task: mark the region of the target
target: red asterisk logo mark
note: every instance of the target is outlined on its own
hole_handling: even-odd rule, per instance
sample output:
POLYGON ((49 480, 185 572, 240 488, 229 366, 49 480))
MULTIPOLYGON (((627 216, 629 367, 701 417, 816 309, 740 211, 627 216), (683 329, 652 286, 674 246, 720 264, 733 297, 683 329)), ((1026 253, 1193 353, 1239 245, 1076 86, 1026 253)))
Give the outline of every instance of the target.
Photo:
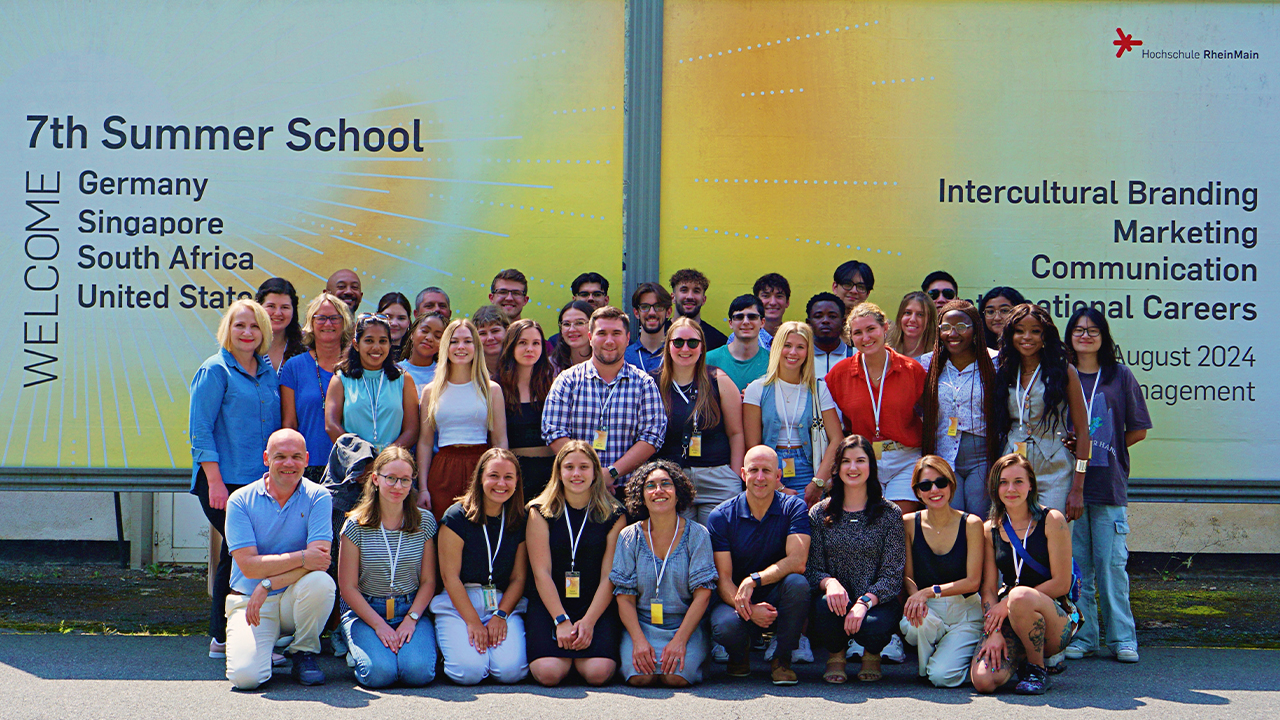
POLYGON ((1120 47, 1119 48, 1115 57, 1120 58, 1126 51, 1131 52, 1134 46, 1140 46, 1144 43, 1140 40, 1134 40, 1132 34, 1125 34, 1122 29, 1117 28, 1116 31, 1120 38, 1113 41, 1113 45, 1120 47))

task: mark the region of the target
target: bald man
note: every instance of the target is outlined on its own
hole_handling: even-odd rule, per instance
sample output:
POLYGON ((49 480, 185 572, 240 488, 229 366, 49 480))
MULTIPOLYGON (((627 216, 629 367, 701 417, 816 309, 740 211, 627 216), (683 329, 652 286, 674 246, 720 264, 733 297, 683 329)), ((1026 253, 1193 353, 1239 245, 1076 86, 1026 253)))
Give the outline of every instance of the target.
POLYGON ((320 636, 333 606, 337 586, 326 571, 330 564, 332 502, 328 490, 302 477, 308 460, 304 437, 293 429, 281 429, 270 435, 263 459, 269 471, 260 479, 233 492, 227 501, 225 535, 233 560, 230 594, 226 602, 227 628, 226 675, 238 690, 254 689, 272 678, 272 650, 281 634, 294 636, 285 653, 293 655, 293 678, 303 685, 320 685, 326 680, 315 659, 320 650, 320 636))
POLYGON ((781 474, 776 451, 762 444, 747 451, 741 472, 746 488, 743 493, 720 504, 711 513, 707 522, 719 578, 718 593, 720 602, 710 611, 713 638, 728 654, 728 675, 738 678, 750 675, 749 652, 755 638, 763 631, 772 628, 776 636, 765 656, 771 659, 771 681, 776 685, 794 685, 797 681, 791 663, 814 661, 807 639, 801 634, 809 610, 810 586, 804 575, 810 544, 810 520, 804 499, 780 491, 781 474))
POLYGON ((326 284, 326 291, 338 297, 348 306, 352 313, 356 313, 363 297, 363 293, 361 283, 356 273, 349 269, 341 269, 332 274, 326 284))

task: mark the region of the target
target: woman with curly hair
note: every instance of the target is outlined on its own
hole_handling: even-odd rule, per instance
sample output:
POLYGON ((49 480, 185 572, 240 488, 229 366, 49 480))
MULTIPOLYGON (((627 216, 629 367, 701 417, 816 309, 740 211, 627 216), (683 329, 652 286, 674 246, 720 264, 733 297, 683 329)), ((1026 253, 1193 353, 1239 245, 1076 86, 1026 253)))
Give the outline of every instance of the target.
POLYGON ((627 631, 621 642, 621 671, 628 684, 639 687, 661 684, 670 687, 684 687, 702 681, 702 666, 710 649, 710 640, 702 622, 718 579, 707 528, 679 516, 691 506, 695 494, 692 484, 676 464, 665 460, 648 462, 632 474, 626 486, 626 503, 629 514, 640 521, 620 531, 609 580, 613 584, 621 622, 627 631))

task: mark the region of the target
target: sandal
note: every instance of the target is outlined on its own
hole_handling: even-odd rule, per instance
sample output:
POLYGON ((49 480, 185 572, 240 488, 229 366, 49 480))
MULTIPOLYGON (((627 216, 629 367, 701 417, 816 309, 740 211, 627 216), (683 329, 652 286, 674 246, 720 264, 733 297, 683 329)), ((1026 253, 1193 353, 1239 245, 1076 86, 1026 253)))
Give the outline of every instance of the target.
POLYGON ((862 657, 861 668, 857 675, 859 681, 866 682, 874 682, 882 679, 881 662, 880 655, 867 652, 862 657))
POLYGON ((826 669, 823 676, 824 681, 831 684, 842 684, 846 682, 848 678, 846 671, 846 660, 842 657, 836 657, 837 653, 832 656, 826 663, 826 669))

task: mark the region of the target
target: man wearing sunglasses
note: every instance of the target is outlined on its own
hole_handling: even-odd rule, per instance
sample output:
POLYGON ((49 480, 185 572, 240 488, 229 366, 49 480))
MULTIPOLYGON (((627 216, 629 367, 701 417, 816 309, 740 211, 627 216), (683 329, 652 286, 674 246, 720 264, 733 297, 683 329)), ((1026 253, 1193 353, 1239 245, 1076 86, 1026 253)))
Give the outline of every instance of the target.
POLYGON ((929 295, 939 310, 939 317, 941 309, 945 304, 958 297, 958 284, 952 275, 941 269, 928 274, 923 281, 921 287, 923 292, 929 295))
POLYGON ((763 303, 754 295, 745 294, 733 299, 729 309, 730 326, 733 332, 728 344, 707 353, 706 364, 717 367, 724 371, 741 391, 752 381, 764 375, 768 370, 769 353, 760 346, 759 337, 764 315, 763 303))

